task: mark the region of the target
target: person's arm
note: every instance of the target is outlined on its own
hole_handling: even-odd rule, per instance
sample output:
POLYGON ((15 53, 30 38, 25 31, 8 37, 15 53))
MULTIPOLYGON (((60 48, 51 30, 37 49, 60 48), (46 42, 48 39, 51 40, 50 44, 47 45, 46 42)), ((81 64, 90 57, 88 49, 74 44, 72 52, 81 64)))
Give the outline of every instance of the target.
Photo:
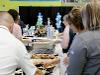
POLYGON ((17 47, 18 51, 17 56, 18 54, 18 64, 25 73, 27 75, 43 75, 43 73, 39 70, 36 68, 37 67, 33 65, 31 61, 30 56, 27 51, 24 45, 22 44, 21 43, 19 47, 17 47))
POLYGON ((38 69, 37 69, 35 73, 35 75, 44 75, 42 71, 38 69))
POLYGON ((43 63, 45 68, 46 67, 47 67, 51 65, 55 65, 60 63, 60 58, 58 57, 56 58, 55 58, 49 61, 43 63))
POLYGON ((67 71, 68 75, 82 75, 82 71, 84 70, 84 66, 85 66, 87 59, 86 61, 87 53, 87 49, 83 41, 81 41, 83 40, 78 37, 75 37, 74 41, 73 42, 69 51, 69 65, 67 69, 67 71))
POLYGON ((63 61, 66 66, 69 62, 69 60, 68 53, 64 53, 63 56, 64 54, 64 60, 63 61))
POLYGON ((69 39, 69 26, 65 26, 67 27, 65 28, 63 33, 61 45, 63 49, 66 49, 68 46, 70 37, 69 39))

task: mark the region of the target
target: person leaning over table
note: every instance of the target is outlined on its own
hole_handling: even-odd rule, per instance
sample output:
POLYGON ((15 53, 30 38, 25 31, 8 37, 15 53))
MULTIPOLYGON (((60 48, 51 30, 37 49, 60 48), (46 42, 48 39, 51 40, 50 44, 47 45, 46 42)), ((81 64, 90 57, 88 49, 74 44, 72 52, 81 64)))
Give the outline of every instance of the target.
POLYGON ((19 13, 14 9, 10 9, 9 11, 8 9, 8 13, 13 17, 14 22, 12 34, 17 38, 21 40, 22 36, 22 31, 20 25, 18 25, 19 21, 19 13))
POLYGON ((64 50, 68 47, 69 39, 70 39, 69 35, 70 27, 68 23, 68 21, 66 21, 66 19, 68 15, 65 15, 63 18, 63 23, 65 26, 64 30, 62 34, 62 37, 61 46, 63 50, 64 48, 63 53, 67 53, 68 51, 69 50, 64 50))
MULTIPOLYGON (((63 22, 65 26, 65 29, 63 33, 62 46, 63 51, 64 55, 64 64, 67 65, 68 63, 68 58, 67 53, 68 55, 68 50, 69 50, 72 43, 76 34, 78 33, 75 29, 74 31, 71 25, 73 24, 70 18, 69 14, 65 15, 63 18, 63 22)), ((80 13, 80 7, 73 7, 72 11, 70 12, 74 11, 72 12, 77 14, 80 13)), ((82 29, 79 25, 79 20, 76 25, 77 25, 76 28, 81 31, 83 31, 83 27, 82 29)), ((78 20, 77 17, 76 20, 78 20)))
POLYGON ((68 51, 66 58, 64 60, 65 64, 68 64, 69 62, 69 57, 68 56, 70 47, 74 39, 75 35, 79 35, 78 34, 84 30, 83 24, 81 27, 80 24, 82 21, 81 22, 80 18, 76 18, 76 15, 77 17, 80 13, 81 8, 79 7, 73 7, 73 8, 69 14, 68 14, 66 19, 68 19, 68 20, 70 24, 69 23, 70 29, 72 29, 73 32, 76 32, 72 34, 70 31, 70 39, 71 37, 69 45, 67 52, 68 51), (69 15, 70 14, 72 15, 69 15), (73 21, 74 21, 74 22, 73 23, 73 21), (73 24, 74 24, 74 25, 73 26, 73 24), (76 33, 77 34, 75 34, 75 33, 76 33))
POLYGON ((18 39, 24 43, 31 43, 32 41, 32 39, 30 38, 23 39, 21 27, 19 24, 20 20, 19 19, 19 13, 14 9, 10 9, 9 11, 8 9, 8 13, 13 17, 14 22, 12 34, 18 39))
POLYGON ((64 32, 63 33, 61 45, 63 50, 64 56, 65 54, 64 63, 67 64, 66 58, 67 60, 67 53, 70 47, 75 35, 77 34, 75 33, 74 33, 70 27, 69 23, 70 25, 71 23, 68 18, 68 15, 64 15, 63 19, 63 23, 65 26, 64 32))
MULTIPOLYGON (((81 8, 80 7, 73 7, 73 9, 69 12, 69 14, 68 14, 68 18, 71 24, 70 24, 70 27, 73 31, 76 32, 76 36, 74 38, 75 39, 75 38, 78 35, 84 31, 84 27, 82 23, 82 20, 81 20, 79 15, 80 15, 81 8)), ((68 64, 69 63, 69 54, 70 54, 70 48, 69 48, 68 54, 67 54, 68 56, 67 56, 67 59, 64 60, 64 61, 67 61, 67 63, 66 64, 68 64)), ((72 47, 70 46, 70 47, 72 47)), ((74 40, 73 40, 74 41, 74 40)), ((72 42, 73 43, 73 42, 72 42)))
POLYGON ((17 67, 21 67, 25 73, 27 75, 43 75, 43 73, 39 70, 30 62, 30 58, 28 53, 27 52, 25 47, 18 39, 14 37, 11 33, 13 29, 14 22, 12 16, 7 12, 0 12, 0 36, 1 34, 0 39, 0 75, 14 75, 14 73, 17 67))
MULTIPOLYGON (((75 18, 81 18, 79 19, 83 22, 80 22, 80 26, 84 25, 85 30, 77 35, 76 35, 69 51, 69 65, 67 69, 67 74, 65 75, 100 75, 100 4, 98 3, 94 4, 96 3, 87 3, 82 9, 79 15, 75 16, 75 18)), ((78 21, 74 21, 76 19, 72 19, 73 23, 76 22, 78 21)), ((75 26, 75 24, 72 25, 75 26)))

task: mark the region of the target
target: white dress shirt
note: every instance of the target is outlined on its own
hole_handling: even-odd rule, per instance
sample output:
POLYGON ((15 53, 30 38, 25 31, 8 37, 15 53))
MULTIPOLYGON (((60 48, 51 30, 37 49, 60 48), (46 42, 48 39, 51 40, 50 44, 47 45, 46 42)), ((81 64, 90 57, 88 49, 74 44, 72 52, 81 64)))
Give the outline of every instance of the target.
POLYGON ((30 61, 30 56, 29 56, 25 47, 21 42, 10 33, 7 27, 3 26, 0 25, 0 75, 14 75, 14 73, 16 69, 18 66, 21 67, 26 74, 27 75, 34 75, 35 72, 37 68, 33 65, 32 64, 30 61))

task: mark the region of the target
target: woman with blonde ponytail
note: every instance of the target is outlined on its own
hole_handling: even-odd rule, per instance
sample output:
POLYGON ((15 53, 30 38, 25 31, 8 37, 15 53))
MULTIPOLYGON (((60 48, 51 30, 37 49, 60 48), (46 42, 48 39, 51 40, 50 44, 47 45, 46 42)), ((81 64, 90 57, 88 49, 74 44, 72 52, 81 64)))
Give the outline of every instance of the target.
POLYGON ((93 2, 86 4, 82 9, 80 12, 80 15, 76 17, 78 18, 81 14, 82 23, 83 27, 84 25, 85 31, 81 32, 80 34, 75 36, 74 40, 69 51, 69 65, 66 72, 67 72, 67 75, 100 75, 100 4, 96 2, 93 2))

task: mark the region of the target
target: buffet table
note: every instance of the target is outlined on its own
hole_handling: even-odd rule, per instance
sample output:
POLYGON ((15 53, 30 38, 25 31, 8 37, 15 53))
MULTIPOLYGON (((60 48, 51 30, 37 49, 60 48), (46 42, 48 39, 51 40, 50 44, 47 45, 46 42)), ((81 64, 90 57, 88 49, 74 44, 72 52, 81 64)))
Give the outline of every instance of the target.
MULTIPOLYGON (((27 43, 32 45, 33 46, 33 50, 29 53, 32 55, 35 55, 35 57, 37 53, 37 55, 40 54, 42 55, 46 53, 44 52, 47 51, 46 55, 47 54, 49 53, 51 55, 53 54, 58 56, 57 57, 56 62, 54 58, 54 60, 55 62, 51 65, 48 66, 46 65, 45 64, 47 64, 47 62, 51 62, 52 59, 47 58, 49 59, 38 59, 40 58, 36 59, 31 59, 31 61, 35 66, 37 62, 39 64, 41 65, 40 62, 43 64, 45 65, 44 66, 42 64, 43 67, 39 67, 43 69, 44 67, 45 66, 46 69, 46 67, 47 66, 47 68, 48 68, 52 67, 53 69, 52 73, 50 74, 46 74, 49 75, 64 75, 66 68, 67 67, 63 64, 63 60, 64 56, 62 52, 62 49, 60 43, 61 39, 55 38, 47 39, 49 38, 39 37, 31 38, 33 37, 27 37, 28 40, 28 38, 32 40, 32 41, 31 43, 29 39, 29 42, 25 42, 26 45, 27 43), (51 54, 50 52, 51 49, 51 54)), ((23 72, 21 70, 18 71, 23 72)), ((44 69, 43 72, 45 72, 44 69)), ((25 37, 24 38, 25 40, 25 37)))

